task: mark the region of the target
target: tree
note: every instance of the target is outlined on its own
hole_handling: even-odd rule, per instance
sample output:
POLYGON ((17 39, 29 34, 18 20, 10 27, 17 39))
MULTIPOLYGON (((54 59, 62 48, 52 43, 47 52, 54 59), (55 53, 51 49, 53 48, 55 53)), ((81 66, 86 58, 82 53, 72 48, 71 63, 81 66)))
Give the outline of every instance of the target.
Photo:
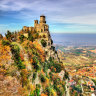
POLYGON ((53 40, 51 38, 51 44, 53 44, 53 40))
POLYGON ((20 40, 22 43, 25 37, 24 35, 20 35, 19 40, 20 38, 20 40))
POLYGON ((10 45, 10 42, 7 40, 2 40, 2 44, 3 46, 8 45, 10 45))
POLYGON ((42 83, 46 82, 46 80, 45 76, 41 74, 40 77, 40 79, 42 83))
POLYGON ((11 41, 11 38, 12 34, 8 29, 7 34, 5 34, 6 38, 10 41, 11 41))
POLYGON ((34 39, 31 33, 28 34, 28 39, 33 42, 34 40, 34 39))
POLYGON ((1 33, 0 35, 0 39, 1 41, 3 37, 1 33))
POLYGON ((19 70, 20 69, 25 69, 25 65, 23 64, 21 59, 20 56, 20 49, 18 45, 14 44, 12 45, 11 46, 11 51, 14 57, 14 59, 15 63, 19 70))
POLYGON ((45 47, 47 46, 47 42, 43 39, 41 41, 42 46, 45 47))

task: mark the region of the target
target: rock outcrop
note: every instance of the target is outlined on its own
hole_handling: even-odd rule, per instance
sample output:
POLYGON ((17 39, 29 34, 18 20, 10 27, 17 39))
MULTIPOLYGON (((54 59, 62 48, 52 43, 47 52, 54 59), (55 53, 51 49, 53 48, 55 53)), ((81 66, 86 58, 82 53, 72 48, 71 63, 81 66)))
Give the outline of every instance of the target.
MULTIPOLYGON (((49 28, 48 24, 46 24, 45 16, 40 16, 40 21, 38 24, 38 20, 35 20, 34 23, 34 27, 28 27, 24 26, 20 32, 11 33, 10 31, 7 32, 6 37, 3 38, 5 39, 0 40, 0 83, 0 96, 65 96, 66 90, 65 92, 66 87, 66 83, 65 81, 69 78, 65 78, 65 74, 66 72, 63 65, 58 56, 58 54, 53 45, 53 42, 50 35, 49 28), (7 55, 11 54, 10 55, 10 56, 7 55), (5 60, 6 58, 6 62, 5 60)), ((69 90, 67 93, 68 94, 69 90)))

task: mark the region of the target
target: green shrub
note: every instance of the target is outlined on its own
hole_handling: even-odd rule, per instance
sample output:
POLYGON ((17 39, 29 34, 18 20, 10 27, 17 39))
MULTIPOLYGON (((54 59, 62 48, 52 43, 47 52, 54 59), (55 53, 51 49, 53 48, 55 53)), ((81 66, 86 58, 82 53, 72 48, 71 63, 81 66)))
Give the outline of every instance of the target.
POLYGON ((17 64, 18 68, 21 69, 25 69, 25 66, 20 60, 17 64))
POLYGON ((51 46, 51 50, 55 51, 55 47, 53 46, 51 46))
POLYGON ((33 74, 32 82, 36 79, 37 73, 35 71, 33 74))
POLYGON ((52 92, 50 87, 46 87, 45 89, 45 93, 49 94, 47 95, 49 96, 53 96, 52 92))
POLYGON ((21 59, 20 56, 20 49, 16 44, 12 44, 11 47, 11 51, 14 57, 14 61, 16 66, 19 68, 17 69, 25 69, 25 65, 23 64, 21 59))
POLYGON ((48 66, 46 62, 43 64, 43 70, 45 73, 48 69, 48 66))
POLYGON ((69 75, 68 72, 65 72, 63 79, 66 80, 64 79, 69 79, 69 75))
POLYGON ((20 35, 19 40, 20 38, 20 40, 22 43, 25 37, 24 35, 20 35))
POLYGON ((92 79, 92 80, 95 84, 96 86, 96 80, 92 79))
POLYGON ((40 96, 40 84, 36 84, 36 88, 32 93, 31 91, 29 96, 40 96))
POLYGON ((52 61, 52 57, 50 57, 49 59, 50 63, 52 61))
POLYGON ((36 33, 36 38, 35 36, 36 40, 39 36, 39 33, 36 33))
POLYGON ((78 93, 76 91, 75 96, 78 96, 78 93))
POLYGON ((40 77, 41 82, 44 83, 46 80, 45 76, 41 74, 40 77))
POLYGON ((60 84, 60 78, 56 78, 54 81, 55 86, 56 85, 60 84))
POLYGON ((14 55, 19 55, 20 54, 20 50, 19 46, 15 44, 11 44, 11 50, 14 55))
POLYGON ((6 35, 5 33, 6 38, 10 41, 12 36, 12 33, 9 31, 7 31, 6 35))
POLYGON ((31 33, 28 34, 28 39, 33 42, 34 40, 34 39, 31 33))
POLYGON ((25 49, 28 50, 28 48, 29 47, 25 46, 25 49))
POLYGON ((47 65, 50 70, 53 65, 53 67, 52 72, 56 72, 57 73, 61 72, 62 69, 61 64, 62 63, 55 63, 52 58, 52 57, 49 58, 49 62, 47 62, 47 65), (56 68, 56 71, 53 69, 56 68))
POLYGON ((61 68, 62 69, 60 64, 54 64, 55 69, 56 67, 56 71, 57 73, 61 72, 61 68))
POLYGON ((40 88, 42 86, 40 84, 36 84, 36 88, 40 88))
POLYGON ((40 96, 40 86, 41 88, 40 84, 36 84, 36 93, 37 95, 35 96, 40 96))
POLYGON ((45 47, 47 46, 47 42, 43 39, 41 41, 42 46, 45 47))
POLYGON ((6 46, 10 45, 10 42, 7 40, 2 40, 2 44, 3 46, 8 45, 6 46))
POLYGON ((35 56, 33 58, 33 63, 31 64, 35 67, 33 68, 37 70, 35 71, 39 71, 40 70, 40 66, 38 58, 35 56))
POLYGON ((61 91, 59 87, 56 87, 58 86, 54 84, 54 88, 56 91, 58 95, 58 96, 62 96, 63 94, 63 92, 61 91))

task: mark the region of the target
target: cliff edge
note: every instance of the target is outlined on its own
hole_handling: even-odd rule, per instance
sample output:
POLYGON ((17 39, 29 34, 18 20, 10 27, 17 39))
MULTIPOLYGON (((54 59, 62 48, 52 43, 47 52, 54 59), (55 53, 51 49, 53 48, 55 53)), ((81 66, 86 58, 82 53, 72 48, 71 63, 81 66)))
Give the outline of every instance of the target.
POLYGON ((40 21, 38 24, 38 20, 34 20, 34 27, 29 27, 25 26, 18 32, 13 32, 7 31, 7 32, 4 37, 0 35, 0 96, 67 96, 66 93, 66 81, 69 77, 68 78, 68 74, 65 70, 63 65, 58 56, 58 54, 53 45, 53 42, 50 35, 49 28, 48 24, 46 24, 46 20, 44 15, 40 16, 40 21))

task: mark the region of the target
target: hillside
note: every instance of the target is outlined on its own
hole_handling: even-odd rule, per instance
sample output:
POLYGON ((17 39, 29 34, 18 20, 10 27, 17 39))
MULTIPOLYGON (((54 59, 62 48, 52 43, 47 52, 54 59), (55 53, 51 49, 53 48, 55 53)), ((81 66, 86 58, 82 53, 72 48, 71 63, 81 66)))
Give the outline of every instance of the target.
POLYGON ((81 92, 83 96, 91 96, 93 92, 94 93, 96 94, 95 92, 96 88, 96 53, 94 53, 96 49, 95 50, 95 46, 93 47, 60 47, 62 46, 58 47, 58 55, 61 59, 61 62, 62 60, 64 67, 65 65, 65 68, 68 72, 70 76, 68 76, 72 78, 71 79, 69 82, 71 83, 72 91, 73 89, 78 91, 78 93, 81 92))
POLYGON ((0 96, 69 96, 69 90, 67 86, 68 74, 65 70, 65 69, 62 62, 60 62, 60 60, 54 46, 53 47, 53 42, 50 35, 48 28, 48 26, 44 20, 45 17, 41 15, 40 20, 40 24, 37 23, 39 22, 35 20, 35 24, 34 27, 28 27, 24 26, 19 32, 12 32, 8 31, 5 35, 5 37, 4 38, 1 34, 0 39, 0 96))
POLYGON ((66 48, 65 52, 63 48, 62 50, 63 50, 62 52, 59 48, 58 54, 61 59, 61 60, 63 63, 68 72, 73 76, 77 73, 74 72, 77 72, 79 76, 84 76, 82 75, 87 76, 91 78, 95 79, 95 69, 96 61, 95 63, 96 59, 96 53, 94 53, 95 48, 92 52, 92 48, 88 48, 88 46, 86 50, 86 48, 72 48, 68 49, 66 48), (94 68, 94 75, 93 73, 92 69, 93 70, 94 68), (86 71, 83 73, 81 72, 86 71), (92 74, 92 78, 91 76, 92 74))

